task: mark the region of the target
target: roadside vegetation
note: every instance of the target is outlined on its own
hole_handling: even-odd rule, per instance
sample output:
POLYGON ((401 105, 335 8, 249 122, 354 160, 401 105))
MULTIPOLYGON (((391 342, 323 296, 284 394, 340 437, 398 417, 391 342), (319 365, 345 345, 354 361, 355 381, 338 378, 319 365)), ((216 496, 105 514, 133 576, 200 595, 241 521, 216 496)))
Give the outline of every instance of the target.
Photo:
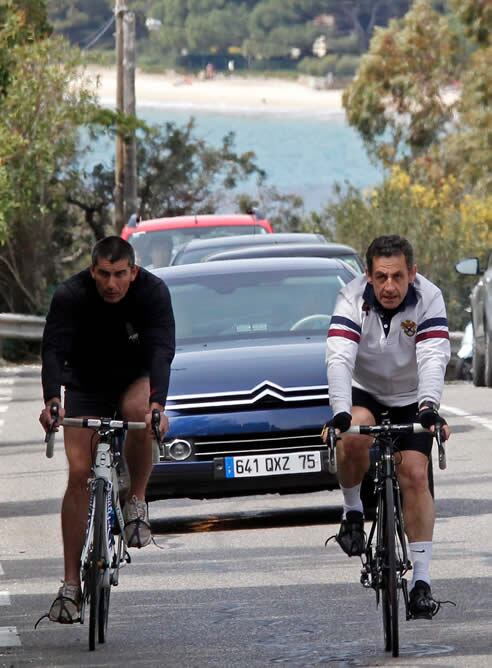
POLYGON ((366 193, 350 187, 339 187, 336 199, 320 214, 315 214, 307 225, 341 242, 349 243, 363 252, 374 235, 397 232, 407 236, 415 246, 419 269, 443 288, 452 328, 462 328, 469 318, 464 311, 473 279, 462 278, 454 272, 454 263, 463 256, 478 256, 484 261, 492 245, 492 4, 476 0, 451 0, 448 14, 437 13, 427 0, 417 0, 403 20, 390 22, 389 27, 376 29, 368 51, 362 58, 356 78, 345 90, 343 101, 348 121, 359 133, 371 158, 385 167, 387 176, 382 184, 366 193))
MULTIPOLYGON (((93 139, 108 136, 114 138, 117 127, 137 127, 140 213, 147 217, 216 211, 219 201, 249 177, 262 183, 260 202, 239 195, 238 206, 244 211, 258 204, 280 231, 316 230, 337 241, 348 243, 362 253, 375 234, 397 232, 407 235, 415 245, 420 270, 441 286, 447 299, 452 329, 464 325, 464 310, 471 281, 454 275, 453 263, 464 255, 484 256, 492 244, 492 44, 492 15, 489 2, 474 0, 449 0, 448 4, 416 0, 404 18, 405 2, 299 2, 274 0, 206 3, 218 26, 230 12, 247 11, 249 31, 254 24, 258 43, 278 26, 278 40, 288 16, 304 19, 297 33, 304 36, 313 16, 333 14, 345 28, 331 37, 340 45, 351 34, 360 61, 356 75, 345 90, 344 101, 348 122, 360 133, 370 157, 386 169, 385 182, 367 193, 341 184, 325 210, 305 214, 300 197, 279 194, 271 187, 253 153, 237 153, 233 135, 227 135, 216 149, 196 135, 194 125, 149 127, 137 119, 123 119, 97 105, 97 84, 83 73, 84 56, 73 43, 89 37, 96 25, 110 19, 113 2, 59 2, 50 4, 41 0, 7 0, 0 9, 0 311, 44 314, 54 285, 86 264, 93 241, 112 232, 114 168, 97 165, 89 172, 83 166, 83 152, 93 139), (88 139, 85 149, 80 143, 81 128, 88 139), (373 11, 377 3, 384 15, 373 11)), ((169 24, 175 21, 190 46, 195 22, 203 21, 192 14, 204 1, 135 2, 136 9, 169 24)), ((163 37, 151 34, 146 48, 164 50, 163 37)), ((240 47, 254 35, 233 32, 230 39, 240 47)), ((264 57, 270 71, 276 55, 273 51, 264 57)), ((298 64, 309 57, 307 49, 298 64)))

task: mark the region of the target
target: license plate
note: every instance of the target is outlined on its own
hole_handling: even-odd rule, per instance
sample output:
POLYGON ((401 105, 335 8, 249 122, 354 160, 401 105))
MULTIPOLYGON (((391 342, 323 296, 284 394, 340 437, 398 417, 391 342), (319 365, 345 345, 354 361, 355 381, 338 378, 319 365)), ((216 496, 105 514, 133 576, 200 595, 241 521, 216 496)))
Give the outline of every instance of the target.
POLYGON ((268 455, 242 456, 228 457, 224 458, 226 478, 236 478, 294 474, 320 472, 322 469, 320 451, 313 452, 301 452, 283 453, 268 455))

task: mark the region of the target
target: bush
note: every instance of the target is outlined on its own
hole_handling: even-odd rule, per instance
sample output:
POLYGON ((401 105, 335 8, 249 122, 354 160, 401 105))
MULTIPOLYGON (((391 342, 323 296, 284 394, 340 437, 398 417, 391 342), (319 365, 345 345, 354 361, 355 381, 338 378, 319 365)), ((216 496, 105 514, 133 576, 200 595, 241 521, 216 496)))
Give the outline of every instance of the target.
POLYGON ((299 72, 313 76, 325 77, 329 73, 334 71, 338 56, 335 54, 330 54, 322 58, 306 57, 300 61, 297 68, 299 72))
POLYGON ((359 65, 360 60, 359 56, 346 54, 339 57, 336 63, 335 74, 340 77, 343 76, 351 76, 355 75, 359 65))
POLYGON ((324 234, 329 238, 335 229, 334 240, 355 247, 363 256, 371 241, 377 236, 385 234, 399 234, 408 238, 414 247, 418 270, 442 289, 446 303, 451 329, 463 329, 469 317, 464 311, 469 302, 470 287, 476 279, 468 281, 454 271, 454 263, 466 256, 480 256, 485 248, 492 248, 492 196, 464 195, 456 179, 449 177, 434 187, 413 181, 407 172, 395 167, 383 184, 369 192, 362 193, 350 185, 346 191, 338 190, 338 199, 327 206, 322 216, 312 222, 311 229, 324 234))

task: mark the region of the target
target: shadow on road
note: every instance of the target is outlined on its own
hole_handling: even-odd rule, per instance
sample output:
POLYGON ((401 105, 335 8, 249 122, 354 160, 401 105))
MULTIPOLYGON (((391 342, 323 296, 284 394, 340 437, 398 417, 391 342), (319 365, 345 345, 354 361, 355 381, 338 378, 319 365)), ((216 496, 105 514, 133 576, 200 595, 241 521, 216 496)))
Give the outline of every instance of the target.
POLYGON ((152 519, 152 529, 154 534, 205 532, 290 527, 324 524, 338 524, 342 510, 340 506, 330 507, 311 507, 296 509, 290 509, 259 511, 251 511, 217 514, 212 514, 201 516, 176 517, 163 519, 152 519))
POLYGON ((8 502, 0 502, 0 517, 4 518, 15 517, 33 517, 51 514, 58 514, 61 510, 61 498, 54 498, 50 499, 34 500, 8 502))

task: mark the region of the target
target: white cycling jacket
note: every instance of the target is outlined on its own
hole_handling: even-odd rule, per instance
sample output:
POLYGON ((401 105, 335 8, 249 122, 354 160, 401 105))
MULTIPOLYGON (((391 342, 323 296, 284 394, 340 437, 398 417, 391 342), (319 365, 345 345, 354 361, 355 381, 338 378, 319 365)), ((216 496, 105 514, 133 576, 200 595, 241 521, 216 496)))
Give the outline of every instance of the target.
POLYGON ((384 320, 375 300, 373 289, 365 276, 358 277, 342 288, 339 294, 328 332, 326 356, 330 401, 334 414, 345 412, 351 413, 352 406, 351 391, 352 385, 368 392, 384 406, 402 406, 427 400, 439 405, 443 389, 445 370, 450 357, 449 333, 445 307, 441 291, 422 275, 418 274, 399 310, 392 318, 386 336, 383 324, 384 320))

